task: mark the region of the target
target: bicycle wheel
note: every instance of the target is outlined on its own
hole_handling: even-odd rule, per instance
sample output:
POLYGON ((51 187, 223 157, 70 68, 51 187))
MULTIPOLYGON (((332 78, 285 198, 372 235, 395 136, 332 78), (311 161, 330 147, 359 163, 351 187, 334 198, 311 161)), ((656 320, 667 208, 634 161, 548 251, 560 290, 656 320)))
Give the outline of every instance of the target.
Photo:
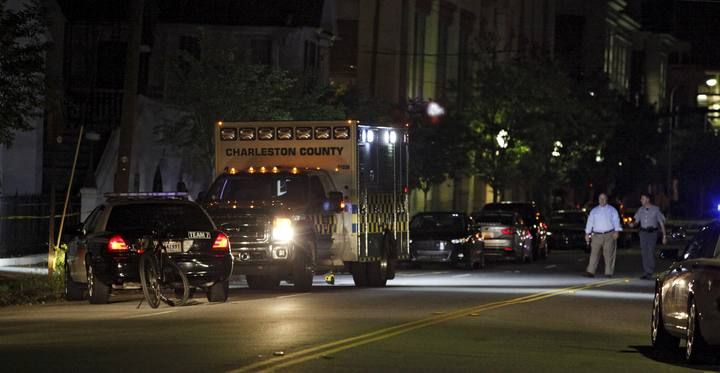
POLYGON ((144 296, 148 303, 153 308, 157 308, 160 303, 160 292, 159 273, 157 261, 152 252, 146 252, 140 256, 139 263, 139 274, 144 296))
POLYGON ((163 258, 163 268, 164 280, 159 288, 161 293, 159 297, 169 305, 174 306, 181 306, 186 304, 189 298, 190 288, 188 279, 177 263, 168 257, 163 258))

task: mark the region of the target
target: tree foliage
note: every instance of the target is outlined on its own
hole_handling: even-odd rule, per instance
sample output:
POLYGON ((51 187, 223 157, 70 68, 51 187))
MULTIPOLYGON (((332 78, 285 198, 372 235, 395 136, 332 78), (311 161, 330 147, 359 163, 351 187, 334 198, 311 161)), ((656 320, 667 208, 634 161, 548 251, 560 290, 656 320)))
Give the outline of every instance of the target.
POLYGON ((311 76, 304 76, 267 66, 242 63, 243 50, 215 46, 203 35, 199 40, 199 49, 195 54, 181 50, 171 69, 167 98, 168 102, 187 114, 174 121, 161 124, 158 128, 164 139, 197 156, 198 160, 211 167, 214 149, 213 140, 214 124, 219 121, 320 120, 345 119, 345 112, 332 89, 315 84, 311 76))
MULTIPOLYGON (((503 199, 502 191, 514 183, 522 183, 523 188, 530 193, 529 197, 543 203, 549 202, 551 190, 567 183, 586 183, 576 171, 588 159, 604 149, 619 121, 616 96, 600 82, 590 79, 580 82, 568 76, 557 62, 543 55, 531 52, 501 58, 495 54, 493 46, 481 45, 476 60, 476 67, 472 79, 467 82, 465 104, 459 111, 471 128, 472 137, 467 140, 474 144, 473 170, 487 180, 496 192, 495 199, 503 199), (505 139, 498 139, 500 134, 505 134, 505 139)), ((481 40, 492 42, 493 38, 489 37, 481 40)))
POLYGON ((15 131, 26 131, 32 129, 31 119, 41 115, 45 99, 44 56, 48 43, 43 39, 46 29, 42 7, 36 2, 27 3, 21 10, 10 10, 7 5, 7 0, 0 0, 0 145, 12 146, 15 131))

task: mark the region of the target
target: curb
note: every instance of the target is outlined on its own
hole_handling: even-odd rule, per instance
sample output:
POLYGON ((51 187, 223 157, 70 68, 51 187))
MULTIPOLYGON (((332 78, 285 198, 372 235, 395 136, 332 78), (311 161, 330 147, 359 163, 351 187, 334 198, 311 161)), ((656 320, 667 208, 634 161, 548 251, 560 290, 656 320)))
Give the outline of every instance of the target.
POLYGON ((4 266, 0 268, 0 274, 4 273, 23 274, 46 275, 48 274, 48 268, 26 267, 20 267, 4 266))
POLYGON ((0 259, 0 267, 16 266, 20 266, 31 265, 46 262, 48 255, 46 254, 36 254, 28 256, 15 258, 4 258, 0 259))

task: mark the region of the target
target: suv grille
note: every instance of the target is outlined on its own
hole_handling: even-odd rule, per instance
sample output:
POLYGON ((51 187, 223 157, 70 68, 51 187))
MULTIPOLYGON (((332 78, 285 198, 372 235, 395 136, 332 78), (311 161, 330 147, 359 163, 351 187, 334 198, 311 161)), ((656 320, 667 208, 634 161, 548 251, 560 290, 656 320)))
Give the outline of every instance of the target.
POLYGON ((267 216, 247 215, 242 215, 229 218, 224 223, 220 224, 220 228, 230 237, 231 245, 240 244, 246 244, 267 242, 269 238, 270 221, 267 216))

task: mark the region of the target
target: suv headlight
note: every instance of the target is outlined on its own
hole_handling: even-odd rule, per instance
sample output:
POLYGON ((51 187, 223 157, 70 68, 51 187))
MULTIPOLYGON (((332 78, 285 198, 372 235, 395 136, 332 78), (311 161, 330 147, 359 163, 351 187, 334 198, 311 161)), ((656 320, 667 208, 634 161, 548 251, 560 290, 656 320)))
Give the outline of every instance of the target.
POLYGON ((294 236, 294 229, 292 225, 292 220, 288 218, 275 218, 273 222, 272 236, 272 240, 278 242, 287 242, 292 240, 294 236))

